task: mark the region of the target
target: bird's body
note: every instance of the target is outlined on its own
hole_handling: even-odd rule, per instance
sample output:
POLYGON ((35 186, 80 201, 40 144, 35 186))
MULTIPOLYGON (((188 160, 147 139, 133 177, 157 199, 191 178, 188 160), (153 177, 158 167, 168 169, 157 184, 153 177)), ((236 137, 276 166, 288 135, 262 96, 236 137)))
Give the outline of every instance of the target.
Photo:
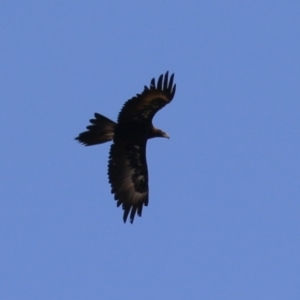
POLYGON ((173 98, 175 93, 176 87, 173 83, 174 74, 169 78, 167 73, 159 77, 157 84, 152 80, 149 88, 145 86, 142 94, 138 94, 126 102, 119 114, 117 123, 95 112, 95 119, 90 119, 91 125, 87 126, 87 131, 81 133, 76 139, 80 142, 87 146, 99 144, 113 140, 109 155, 108 175, 114 197, 117 202, 117 206, 122 205, 124 212, 123 219, 125 223, 129 214, 131 223, 133 222, 136 213, 141 217, 143 205, 147 206, 149 190, 148 185, 148 171, 146 157, 146 148, 147 140, 156 137, 168 137, 167 134, 153 126, 152 120, 156 112, 170 102, 173 98))

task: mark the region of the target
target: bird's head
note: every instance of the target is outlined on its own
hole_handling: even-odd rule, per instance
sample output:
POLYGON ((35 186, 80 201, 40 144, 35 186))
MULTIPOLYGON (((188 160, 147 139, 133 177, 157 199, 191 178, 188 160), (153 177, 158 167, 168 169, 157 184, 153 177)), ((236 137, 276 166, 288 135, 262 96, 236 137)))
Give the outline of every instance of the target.
POLYGON ((153 128, 153 136, 151 137, 157 137, 168 138, 168 139, 170 138, 168 134, 165 132, 159 129, 155 128, 153 128))

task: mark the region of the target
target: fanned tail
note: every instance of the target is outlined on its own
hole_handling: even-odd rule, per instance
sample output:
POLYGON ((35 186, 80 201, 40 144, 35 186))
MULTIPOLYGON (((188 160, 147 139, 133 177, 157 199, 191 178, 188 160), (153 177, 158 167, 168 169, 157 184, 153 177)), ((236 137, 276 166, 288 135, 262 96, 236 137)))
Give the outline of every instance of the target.
POLYGON ((90 146, 99 144, 107 142, 113 140, 115 127, 116 123, 113 121, 97 113, 95 113, 95 119, 90 119, 90 123, 93 124, 86 127, 88 130, 83 132, 78 135, 75 139, 86 146, 90 146))

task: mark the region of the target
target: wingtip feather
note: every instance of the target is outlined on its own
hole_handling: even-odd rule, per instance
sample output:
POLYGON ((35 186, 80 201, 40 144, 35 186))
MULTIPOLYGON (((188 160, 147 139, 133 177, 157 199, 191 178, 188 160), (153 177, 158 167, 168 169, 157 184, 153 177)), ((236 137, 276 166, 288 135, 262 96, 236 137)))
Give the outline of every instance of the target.
POLYGON ((160 76, 157 83, 157 88, 158 90, 162 90, 163 75, 164 74, 160 75, 160 76))
POLYGON ((150 88, 155 88, 155 78, 152 78, 150 85, 150 88))
POLYGON ((176 91, 176 83, 173 87, 173 88, 171 92, 171 98, 172 100, 174 96, 176 91))
POLYGON ((163 89, 166 90, 167 90, 168 84, 168 70, 165 74, 164 79, 163 89))

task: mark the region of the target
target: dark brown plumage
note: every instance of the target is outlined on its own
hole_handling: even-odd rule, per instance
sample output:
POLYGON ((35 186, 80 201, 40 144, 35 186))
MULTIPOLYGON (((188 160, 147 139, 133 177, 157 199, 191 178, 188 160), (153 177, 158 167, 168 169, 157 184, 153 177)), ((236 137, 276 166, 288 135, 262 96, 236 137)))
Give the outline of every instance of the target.
POLYGON ((130 222, 132 223, 136 213, 141 217, 143 205, 147 206, 149 193, 148 182, 148 173, 146 157, 146 145, 148 139, 156 137, 168 137, 167 134, 153 126, 152 120, 156 112, 172 101, 176 88, 176 84, 173 84, 174 74, 169 78, 167 71, 165 74, 160 76, 156 85, 154 77, 152 80, 149 87, 145 86, 143 92, 137 95, 126 102, 119 114, 117 123, 95 112, 95 119, 90 120, 91 125, 87 126, 87 131, 80 133, 76 140, 87 146, 99 144, 113 140, 109 155, 108 174, 111 189, 118 206, 122 205, 124 212, 123 219, 125 223, 130 213, 130 222))

